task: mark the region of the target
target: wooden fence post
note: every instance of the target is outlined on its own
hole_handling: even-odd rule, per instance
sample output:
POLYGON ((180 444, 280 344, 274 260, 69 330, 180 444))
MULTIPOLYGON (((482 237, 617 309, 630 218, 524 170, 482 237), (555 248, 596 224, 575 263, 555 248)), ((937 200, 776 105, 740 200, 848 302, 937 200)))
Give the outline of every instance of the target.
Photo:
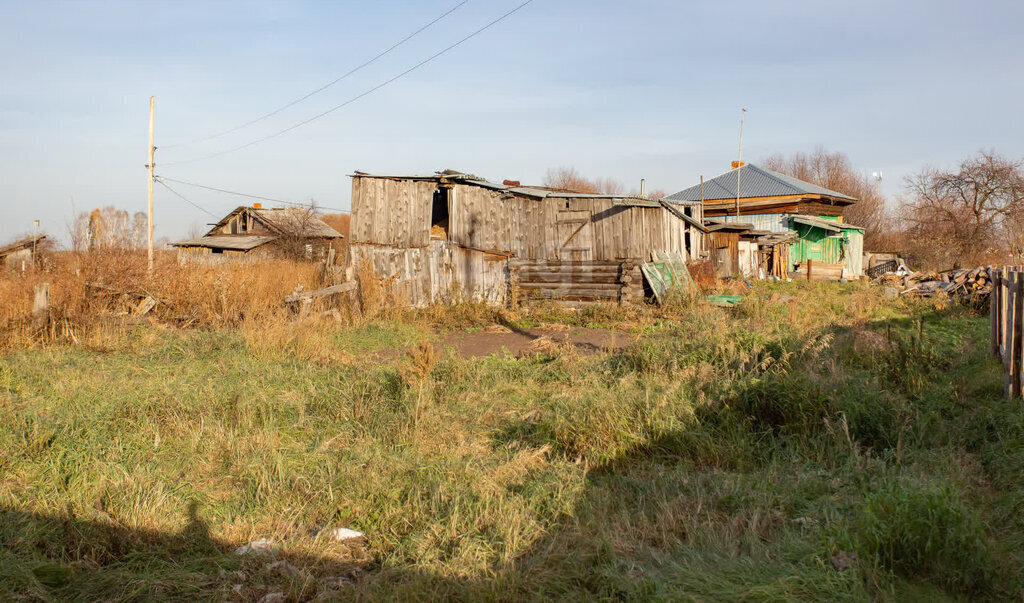
POLYGON ((812 264, 812 260, 808 258, 806 268, 806 273, 807 279, 808 281, 812 280, 811 278, 812 264))
POLYGON ((989 278, 991 285, 991 289, 989 302, 990 324, 990 352, 992 356, 998 356, 999 352, 999 314, 998 310, 999 306, 999 289, 1001 285, 999 273, 994 269, 989 269, 989 278))
POLYGON ((1008 293, 1009 289, 1008 285, 1009 273, 1008 269, 1004 267, 1001 270, 999 297, 1000 306, 999 311, 1000 331, 999 346, 1000 357, 1003 362, 1005 368, 1007 359, 1007 327, 1009 326, 1007 322, 1008 298, 1008 293))
POLYGON ((1024 274, 1014 271, 1012 278, 1012 291, 1011 296, 1012 306, 1011 313, 1012 319, 1009 326, 1010 334, 1010 349, 1009 353, 1010 359, 1008 375, 1008 381, 1007 396, 1012 399, 1020 396, 1021 349, 1022 335, 1022 326, 1024 326, 1024 317, 1022 313, 1024 309, 1024 274))
POLYGON ((34 290, 33 313, 33 318, 37 326, 41 327, 45 327, 49 316, 49 293, 50 283, 43 283, 35 286, 34 290))

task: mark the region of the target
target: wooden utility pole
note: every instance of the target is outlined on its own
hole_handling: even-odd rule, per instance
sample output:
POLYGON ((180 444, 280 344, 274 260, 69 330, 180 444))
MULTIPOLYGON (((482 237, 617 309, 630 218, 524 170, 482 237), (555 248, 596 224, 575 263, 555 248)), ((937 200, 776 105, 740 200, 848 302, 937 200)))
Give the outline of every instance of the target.
POLYGON ((153 246, 154 232, 153 201, 154 172, 155 166, 154 125, 154 113, 155 97, 151 96, 150 100, 149 123, 149 139, 148 162, 147 166, 148 170, 148 270, 151 276, 153 271, 154 263, 154 250, 153 246))

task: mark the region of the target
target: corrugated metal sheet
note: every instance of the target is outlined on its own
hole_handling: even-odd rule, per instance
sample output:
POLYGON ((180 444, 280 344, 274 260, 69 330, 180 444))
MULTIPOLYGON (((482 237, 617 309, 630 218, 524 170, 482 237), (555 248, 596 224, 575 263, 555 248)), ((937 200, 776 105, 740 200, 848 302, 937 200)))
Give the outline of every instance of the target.
MULTIPOLYGON (((773 171, 748 164, 739 168, 740 198, 769 197, 795 195, 817 194, 852 201, 856 201, 852 197, 773 171)), ((703 201, 736 199, 737 170, 732 170, 715 178, 704 182, 703 189, 703 201)), ((698 184, 669 196, 667 200, 696 201, 701 200, 701 185, 698 184)))
POLYGON ((715 219, 729 223, 735 222, 751 224, 752 229, 781 233, 790 231, 789 220, 788 214, 754 214, 737 216, 733 215, 716 217, 715 219))

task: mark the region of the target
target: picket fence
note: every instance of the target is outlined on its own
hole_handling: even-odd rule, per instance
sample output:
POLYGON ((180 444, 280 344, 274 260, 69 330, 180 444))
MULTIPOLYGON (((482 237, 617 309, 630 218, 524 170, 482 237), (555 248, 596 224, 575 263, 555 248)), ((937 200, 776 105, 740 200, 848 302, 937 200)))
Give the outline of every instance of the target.
POLYGON ((989 275, 992 288, 989 300, 990 328, 990 351, 992 355, 1001 359, 1004 367, 1004 390, 1008 398, 1020 397, 1022 390, 1021 376, 1022 356, 1022 330, 1024 330, 1024 265, 999 268, 990 268, 989 275))

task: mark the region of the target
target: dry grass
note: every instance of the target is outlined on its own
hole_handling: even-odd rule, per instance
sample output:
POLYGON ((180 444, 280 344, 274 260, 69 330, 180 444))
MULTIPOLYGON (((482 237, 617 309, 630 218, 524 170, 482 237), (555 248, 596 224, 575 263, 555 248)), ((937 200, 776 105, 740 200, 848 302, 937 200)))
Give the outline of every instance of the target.
POLYGON ((147 317, 178 326, 237 326, 247 321, 280 318, 284 297, 300 285, 307 289, 317 287, 318 264, 280 260, 252 263, 229 264, 218 267, 179 265, 173 253, 159 253, 152 276, 148 274, 146 254, 135 251, 110 250, 90 253, 65 252, 53 254, 46 269, 24 273, 0 272, 0 295, 5 301, 0 307, 0 332, 8 335, 8 341, 25 343, 58 339, 79 341, 93 330, 109 328, 111 317, 128 317, 135 313, 140 299, 151 297, 157 302, 147 317), (49 284, 50 310, 44 329, 32 320, 32 306, 35 287, 44 283, 49 284))

